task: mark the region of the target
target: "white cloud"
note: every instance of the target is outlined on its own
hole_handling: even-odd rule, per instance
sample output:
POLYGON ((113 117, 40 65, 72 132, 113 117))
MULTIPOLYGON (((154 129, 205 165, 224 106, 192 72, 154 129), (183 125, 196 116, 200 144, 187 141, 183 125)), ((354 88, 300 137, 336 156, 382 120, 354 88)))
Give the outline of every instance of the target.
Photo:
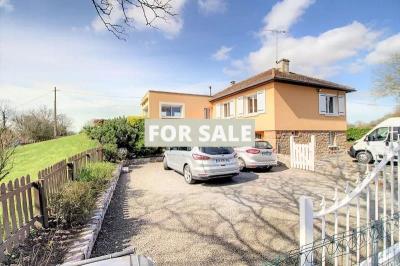
POLYGON ((10 12, 14 10, 14 6, 11 4, 9 0, 0 0, 0 9, 4 9, 5 11, 10 12))
POLYGON ((223 13, 226 9, 227 5, 225 0, 198 0, 198 4, 201 11, 207 14, 216 13, 223 13))
MULTIPOLYGON (((146 23, 146 18, 141 7, 130 6, 126 12, 128 17, 133 18, 134 21, 131 23, 134 29, 142 31, 148 29, 158 29, 162 31, 167 38, 173 38, 177 36, 180 32, 183 26, 183 20, 181 16, 183 9, 183 7, 187 0, 172 0, 168 3, 172 6, 173 13, 178 14, 169 18, 168 16, 166 20, 159 18, 155 20, 154 14, 150 9, 145 7, 146 14, 148 21, 154 20, 152 24, 153 28, 149 27, 146 23)), ((108 22, 115 24, 123 24, 124 15, 120 6, 116 1, 108 22)), ((92 26, 95 31, 104 31, 106 30, 105 26, 99 17, 96 17, 92 22, 92 26)))
POLYGON ((220 61, 227 60, 229 58, 229 54, 233 48, 231 47, 221 46, 212 56, 215 60, 220 61))
MULTIPOLYGON (((338 27, 322 33, 317 36, 307 36, 296 38, 289 36, 285 36, 279 40, 279 58, 288 58, 292 63, 293 68, 301 73, 315 75, 323 77, 330 76, 337 73, 341 67, 335 64, 343 60, 348 59, 358 54, 358 52, 364 49, 368 49, 371 45, 375 41, 379 34, 356 21, 343 27, 338 27)), ((258 72, 274 66, 275 56, 275 43, 273 38, 266 38, 262 46, 259 50, 250 53, 248 57, 248 62, 251 70, 258 72)))
POLYGON ((377 43, 375 49, 366 56, 365 61, 370 64, 377 64, 385 62, 390 56, 391 54, 396 53, 400 53, 400 33, 397 34, 392 36, 377 43))
POLYGON ((315 0, 283 0, 274 5, 271 10, 266 16, 264 20, 265 25, 264 30, 269 29, 269 30, 273 29, 278 30, 289 30, 290 26, 294 24, 310 5, 314 3, 315 0))

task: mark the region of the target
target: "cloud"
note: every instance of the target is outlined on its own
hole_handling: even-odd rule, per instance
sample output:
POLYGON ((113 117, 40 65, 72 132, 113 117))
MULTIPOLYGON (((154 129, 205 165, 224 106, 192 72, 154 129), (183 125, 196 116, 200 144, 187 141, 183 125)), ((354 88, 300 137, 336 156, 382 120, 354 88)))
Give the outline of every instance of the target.
MULTIPOLYGON (((356 21, 345 26, 332 29, 322 33, 317 36, 305 36, 298 38, 286 36, 279 40, 279 58, 287 58, 292 61, 292 66, 301 73, 315 75, 323 77, 331 76, 341 69, 336 63, 356 55, 361 51, 370 48, 379 34, 356 21)), ((273 38, 267 38, 260 49, 249 54, 248 60, 251 70, 258 72, 274 66, 275 56, 275 43, 273 38)))
MULTIPOLYGON (((131 5, 126 12, 128 17, 133 18, 133 22, 131 24, 132 28, 136 30, 143 31, 147 29, 158 29, 162 31, 167 38, 173 38, 177 36, 180 32, 183 27, 183 22, 182 13, 184 5, 186 2, 186 0, 172 0, 168 3, 172 6, 173 13, 178 14, 169 18, 165 19, 159 18, 155 19, 155 15, 149 8, 145 7, 144 9, 146 13, 146 17, 145 18, 143 11, 141 7, 133 6, 131 5), (152 24, 153 28, 149 27, 146 23, 146 18, 150 21, 154 20, 152 24)), ((108 22, 115 24, 124 24, 124 15, 120 5, 114 0, 114 7, 109 18, 108 22)), ((92 22, 92 27, 95 31, 99 32, 108 30, 105 27, 105 26, 99 17, 96 17, 92 22)))
POLYGON ((222 13, 226 11, 226 9, 227 5, 225 0, 198 0, 198 4, 201 11, 207 14, 216 13, 222 13))
POLYGON ((220 61, 227 60, 229 58, 229 54, 233 48, 231 47, 222 46, 222 47, 215 52, 212 56, 215 60, 220 61))
POLYGON ((11 4, 9 0, 0 0, 0 9, 4 9, 5 11, 10 12, 14 10, 14 6, 11 4))
POLYGON ((264 30, 269 29, 269 30, 273 29, 278 30, 288 30, 294 23, 298 21, 299 17, 303 14, 308 7, 316 1, 313 0, 283 0, 274 5, 271 10, 266 16, 264 20, 265 25, 264 30))
POLYGON ((392 54, 396 53, 400 53, 400 33, 399 33, 392 36, 377 43, 377 44, 373 51, 368 54, 365 59, 366 62, 370 64, 377 64, 382 63, 389 59, 392 54))

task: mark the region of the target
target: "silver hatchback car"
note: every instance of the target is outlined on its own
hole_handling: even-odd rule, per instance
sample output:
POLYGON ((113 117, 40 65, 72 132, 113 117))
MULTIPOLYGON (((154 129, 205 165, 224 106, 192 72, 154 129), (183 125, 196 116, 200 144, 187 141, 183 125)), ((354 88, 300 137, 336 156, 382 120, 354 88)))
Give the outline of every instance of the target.
POLYGON ((172 169, 183 174, 184 178, 187 183, 192 184, 197 180, 205 180, 217 178, 230 177, 239 174, 239 165, 237 160, 235 151, 231 148, 225 147, 171 147, 165 151, 163 163, 165 170, 172 169))
POLYGON ((256 140, 254 147, 241 147, 235 148, 238 158, 239 165, 241 171, 246 168, 264 168, 269 171, 273 166, 277 166, 277 158, 276 154, 273 149, 272 145, 268 141, 260 140, 256 140))

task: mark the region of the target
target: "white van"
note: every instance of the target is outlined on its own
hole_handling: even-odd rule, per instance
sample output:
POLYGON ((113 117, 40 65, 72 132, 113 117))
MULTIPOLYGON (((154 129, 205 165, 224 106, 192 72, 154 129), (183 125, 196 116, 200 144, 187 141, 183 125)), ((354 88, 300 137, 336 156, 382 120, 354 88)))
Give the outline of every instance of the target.
MULTIPOLYGON (((390 141, 393 140, 395 148, 398 144, 398 141, 400 133, 400 117, 394 117, 386 120, 382 122, 376 126, 360 139, 355 142, 350 148, 349 152, 348 152, 350 156, 357 159, 361 163, 368 163, 372 161, 379 161, 383 159, 384 155, 388 150, 390 141)), ((398 159, 396 156, 395 158, 396 162, 398 159)))

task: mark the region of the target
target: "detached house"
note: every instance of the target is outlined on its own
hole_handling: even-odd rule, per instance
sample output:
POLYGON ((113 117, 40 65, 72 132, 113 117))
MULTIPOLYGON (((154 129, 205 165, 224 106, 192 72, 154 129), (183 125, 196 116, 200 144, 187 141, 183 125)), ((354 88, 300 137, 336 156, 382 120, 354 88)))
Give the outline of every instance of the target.
POLYGON ((346 119, 346 94, 355 90, 349 87, 335 83, 298 74, 289 71, 289 60, 283 59, 278 62, 278 68, 273 68, 242 81, 236 83, 212 96, 150 91, 142 99, 142 109, 145 116, 151 118, 178 118, 207 119, 212 118, 223 119, 246 118, 255 120, 257 138, 268 140, 279 153, 289 154, 289 138, 292 134, 297 137, 297 142, 308 142, 311 135, 316 135, 317 154, 327 154, 341 149, 345 149, 347 124, 346 119))

